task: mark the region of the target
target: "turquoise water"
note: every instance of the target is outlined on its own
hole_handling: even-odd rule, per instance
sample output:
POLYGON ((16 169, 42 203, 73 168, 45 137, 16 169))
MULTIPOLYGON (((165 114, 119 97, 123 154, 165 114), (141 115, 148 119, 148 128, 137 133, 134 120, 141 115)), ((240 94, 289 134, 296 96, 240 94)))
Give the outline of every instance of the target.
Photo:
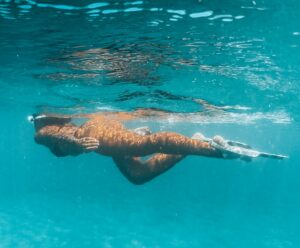
MULTIPOLYGON (((85 1, 1 1, 0 3, 0 138, 0 247, 193 247, 258 247, 283 248, 300 247, 300 184, 299 180, 300 82, 300 1, 258 0, 219 1, 215 0, 112 1, 99 2, 85 1), (87 154, 77 157, 56 158, 45 148, 34 143, 32 126, 27 120, 27 116, 37 112, 80 113, 113 110, 129 111, 141 107, 153 107, 175 112, 202 112, 191 115, 182 122, 174 118, 159 122, 147 120, 147 124, 154 130, 173 130, 190 136, 199 130, 209 136, 220 134, 228 138, 246 142, 262 150, 290 155, 288 160, 280 161, 261 159, 248 163, 237 160, 220 160, 191 156, 163 175, 142 186, 135 186, 126 181, 109 158, 93 154, 87 154), (230 106, 224 111, 208 111, 194 102, 197 97, 217 106, 230 106)), ((146 125, 139 122, 130 125, 146 125)))

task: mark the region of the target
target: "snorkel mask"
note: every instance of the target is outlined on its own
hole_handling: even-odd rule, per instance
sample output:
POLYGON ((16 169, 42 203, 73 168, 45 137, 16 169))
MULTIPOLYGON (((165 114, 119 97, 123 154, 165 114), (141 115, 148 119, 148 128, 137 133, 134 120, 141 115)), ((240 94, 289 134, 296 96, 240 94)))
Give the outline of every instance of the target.
POLYGON ((34 123, 35 121, 36 120, 47 117, 48 116, 41 114, 43 115, 34 114, 27 117, 27 119, 28 121, 34 123))
POLYGON ((58 116, 54 116, 42 114, 34 114, 27 117, 28 121, 34 123, 35 129, 39 129, 45 126, 50 125, 64 125, 70 122, 71 122, 72 118, 68 117, 58 116))

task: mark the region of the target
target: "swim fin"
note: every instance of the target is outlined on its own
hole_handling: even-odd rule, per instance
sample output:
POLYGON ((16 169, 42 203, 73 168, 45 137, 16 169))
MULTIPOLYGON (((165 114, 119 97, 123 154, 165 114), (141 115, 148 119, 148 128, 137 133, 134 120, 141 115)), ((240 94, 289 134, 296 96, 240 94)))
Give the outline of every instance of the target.
POLYGON ((245 161, 251 161, 253 158, 262 157, 277 159, 284 159, 289 157, 284 155, 279 154, 275 154, 263 152, 258 151, 253 149, 247 144, 235 141, 227 140, 220 136, 215 136, 212 140, 211 138, 207 138, 201 134, 197 132, 192 138, 198 139, 209 142, 213 147, 221 151, 225 159, 226 158, 239 158, 245 161))
POLYGON ((281 159, 288 158, 287 156, 279 154, 274 154, 270 153, 262 152, 252 149, 249 145, 242 143, 234 141, 226 140, 220 136, 216 136, 211 140, 210 144, 217 149, 221 150, 224 155, 236 155, 236 156, 241 158, 242 159, 247 160, 258 157, 264 157, 268 158, 281 159))

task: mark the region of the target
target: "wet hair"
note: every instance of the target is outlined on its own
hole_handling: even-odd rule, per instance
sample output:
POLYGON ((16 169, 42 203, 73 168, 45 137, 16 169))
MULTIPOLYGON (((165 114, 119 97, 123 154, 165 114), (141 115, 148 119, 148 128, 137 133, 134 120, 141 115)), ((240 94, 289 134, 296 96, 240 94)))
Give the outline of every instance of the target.
POLYGON ((70 122, 71 122, 72 118, 71 117, 55 116, 48 115, 42 114, 34 114, 28 118, 29 120, 29 121, 33 122, 36 128, 40 128, 47 125, 64 125, 70 122))

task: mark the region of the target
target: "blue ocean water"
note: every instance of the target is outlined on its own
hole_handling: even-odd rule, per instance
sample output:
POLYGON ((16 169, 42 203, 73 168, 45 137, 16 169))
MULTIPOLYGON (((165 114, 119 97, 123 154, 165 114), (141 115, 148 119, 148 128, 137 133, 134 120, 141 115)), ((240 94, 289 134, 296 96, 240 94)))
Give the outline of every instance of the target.
MULTIPOLYGON (((36 1, 0 0, 0 153, 0 248, 25 247, 188 247, 230 248, 241 247, 300 248, 300 183, 299 179, 300 83, 300 1, 258 0, 219 1, 215 0, 164 0, 126 1, 108 0, 104 2, 62 0, 36 1), (264 159, 257 159, 249 163, 238 160, 221 160, 192 156, 185 159, 165 174, 142 186, 131 185, 119 172, 110 158, 88 153, 77 157, 56 158, 46 148, 33 143, 34 129, 27 119, 28 115, 39 112, 84 113, 112 110, 130 111, 138 108, 160 108, 168 111, 190 113, 184 121, 173 118, 164 121, 150 120, 146 122, 153 130, 172 130, 189 136, 199 131, 208 136, 219 134, 231 139, 243 141, 261 150, 289 155, 289 159, 281 161, 264 159), (225 110, 208 110, 195 103, 193 99, 202 99, 225 110)), ((145 125, 146 121, 129 124, 134 126, 145 125)))

